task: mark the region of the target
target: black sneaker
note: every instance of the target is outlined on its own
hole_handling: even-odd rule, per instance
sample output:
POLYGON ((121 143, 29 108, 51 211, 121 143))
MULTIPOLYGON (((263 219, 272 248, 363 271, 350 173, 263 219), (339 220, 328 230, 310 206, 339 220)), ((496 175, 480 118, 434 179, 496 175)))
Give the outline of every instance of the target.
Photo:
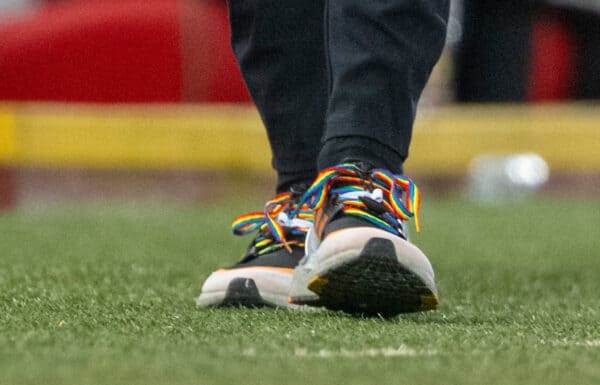
POLYGON ((277 195, 265 205, 264 211, 245 214, 235 219, 232 224, 234 235, 244 235, 258 231, 258 235, 251 243, 241 261, 233 266, 216 270, 204 282, 200 295, 196 301, 199 306, 241 306, 254 307, 271 306, 294 307, 288 301, 288 294, 294 270, 300 260, 304 255, 304 244, 306 235, 312 224, 313 217, 312 212, 306 205, 300 209, 297 204, 298 199, 307 188, 295 186, 291 191, 277 195))
POLYGON ((296 269, 290 293, 290 302, 297 304, 318 304, 332 310, 340 310, 355 314, 391 316, 401 313, 436 309, 438 302, 433 270, 429 261, 420 249, 409 242, 403 224, 413 216, 418 230, 419 191, 411 180, 382 169, 375 169, 360 163, 346 163, 322 171, 300 201, 314 209, 314 228, 307 236, 306 255, 296 269))

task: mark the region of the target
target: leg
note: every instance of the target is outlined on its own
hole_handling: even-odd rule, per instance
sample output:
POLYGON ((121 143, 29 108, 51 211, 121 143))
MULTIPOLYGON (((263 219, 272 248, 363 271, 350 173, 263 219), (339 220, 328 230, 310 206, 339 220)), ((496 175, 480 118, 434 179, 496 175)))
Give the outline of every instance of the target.
POLYGON ((273 166, 278 174, 278 192, 285 191, 294 183, 301 182, 310 183, 316 175, 316 159, 323 130, 326 104, 326 89, 323 32, 323 0, 306 1, 256 0, 229 0, 232 31, 232 45, 245 80, 266 127, 273 154, 273 166))
POLYGON ((439 57, 445 41, 446 24, 449 9, 447 0, 326 0, 325 33, 329 82, 329 100, 324 141, 318 160, 319 169, 334 165, 349 157, 369 162, 375 166, 385 168, 399 174, 408 153, 416 107, 421 93, 434 65, 439 57))
POLYGON ((254 213, 234 219, 233 232, 242 235, 258 231, 242 260, 233 266, 213 272, 204 283, 198 304, 204 306, 288 306, 288 291, 294 269, 304 254, 305 236, 311 224, 312 214, 304 209, 299 218, 289 218, 296 210, 297 190, 288 192, 295 183, 310 184, 316 175, 316 159, 323 130, 326 103, 325 66, 323 36, 323 1, 229 0, 232 29, 232 45, 243 75, 266 127, 273 154, 273 165, 278 174, 277 197, 266 204, 266 214, 254 213))
POLYGON ((326 36, 329 76, 329 100, 324 141, 318 160, 320 174, 302 199, 314 210, 314 230, 307 237, 307 255, 296 269, 290 290, 291 301, 300 304, 322 305, 333 310, 375 315, 392 316, 399 313, 436 309, 438 302, 433 270, 429 261, 422 251, 409 242, 403 223, 413 216, 418 230, 419 192, 411 180, 398 174, 407 156, 418 99, 444 44, 448 4, 447 0, 327 0, 326 36))

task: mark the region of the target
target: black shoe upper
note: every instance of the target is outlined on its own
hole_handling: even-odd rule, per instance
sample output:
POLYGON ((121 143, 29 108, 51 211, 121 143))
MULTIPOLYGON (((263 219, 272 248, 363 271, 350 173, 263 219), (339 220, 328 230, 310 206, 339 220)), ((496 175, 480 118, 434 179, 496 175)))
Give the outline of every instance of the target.
MULTIPOLYGON (((300 260, 304 255, 304 243, 308 229, 296 227, 283 227, 284 236, 284 240, 278 240, 266 224, 260 227, 258 234, 251 243, 240 261, 227 269, 250 267, 295 268, 300 260)), ((290 218, 297 214, 297 202, 307 187, 306 185, 294 185, 290 187, 289 197, 285 203, 283 212, 290 218)), ((309 218, 302 218, 312 223, 312 213, 309 218)))

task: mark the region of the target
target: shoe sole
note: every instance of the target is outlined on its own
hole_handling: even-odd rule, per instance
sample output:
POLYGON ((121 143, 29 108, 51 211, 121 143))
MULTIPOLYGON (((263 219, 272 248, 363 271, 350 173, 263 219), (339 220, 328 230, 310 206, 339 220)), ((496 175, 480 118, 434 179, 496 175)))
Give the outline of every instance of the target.
POLYGON ((307 288, 319 296, 319 304, 331 310, 339 310, 349 313, 370 316, 379 315, 385 317, 389 317, 402 313, 416 312, 436 309, 438 305, 438 297, 422 278, 399 262, 394 245, 391 240, 382 238, 371 238, 358 255, 346 259, 341 263, 319 272, 310 279, 307 288))
POLYGON ((288 272, 282 271, 286 269, 251 268, 216 271, 208 277, 203 286, 201 294, 196 300, 197 305, 207 307, 296 307, 287 302, 287 293, 292 276, 292 269, 288 272))
POLYGON ((247 278, 238 278, 231 281, 222 300, 218 303, 208 306, 217 307, 248 307, 252 308, 269 307, 275 307, 276 305, 263 299, 253 279, 247 278))

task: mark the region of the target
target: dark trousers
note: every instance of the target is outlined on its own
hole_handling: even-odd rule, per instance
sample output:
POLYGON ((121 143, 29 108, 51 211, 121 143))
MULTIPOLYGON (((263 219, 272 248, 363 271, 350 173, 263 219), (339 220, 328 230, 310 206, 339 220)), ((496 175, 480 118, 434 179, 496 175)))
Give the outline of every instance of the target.
POLYGON ((248 87, 266 127, 273 154, 273 166, 278 173, 278 191, 283 191, 293 183, 310 183, 320 169, 337 164, 346 159, 361 161, 399 173, 408 153, 417 102, 434 65, 437 61, 444 45, 448 10, 448 0, 229 0, 233 49, 248 87))

